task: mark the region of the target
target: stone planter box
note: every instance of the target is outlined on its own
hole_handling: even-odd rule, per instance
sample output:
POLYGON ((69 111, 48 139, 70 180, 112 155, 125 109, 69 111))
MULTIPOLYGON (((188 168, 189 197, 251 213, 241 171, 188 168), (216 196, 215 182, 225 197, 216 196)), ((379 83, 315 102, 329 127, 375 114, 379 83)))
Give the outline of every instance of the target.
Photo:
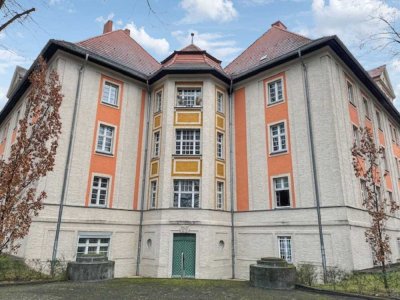
POLYGON ((102 280, 110 279, 114 278, 114 269, 115 261, 108 261, 107 257, 97 256, 85 256, 83 257, 78 257, 76 262, 69 262, 67 266, 67 275, 69 280, 76 281, 102 280))
POLYGON ((296 280, 296 269, 294 265, 288 263, 284 260, 279 258, 263 258, 260 260, 258 260, 256 264, 250 266, 250 285, 256 287, 268 289, 294 289, 296 280))

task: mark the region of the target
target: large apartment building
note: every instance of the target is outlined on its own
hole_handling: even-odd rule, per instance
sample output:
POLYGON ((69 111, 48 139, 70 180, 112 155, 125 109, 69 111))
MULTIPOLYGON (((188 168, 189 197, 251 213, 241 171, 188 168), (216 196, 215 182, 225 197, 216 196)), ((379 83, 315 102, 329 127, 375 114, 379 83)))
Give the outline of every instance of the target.
MULTIPOLYGON (((312 40, 291 32, 279 21, 224 68, 220 60, 193 44, 173 53, 161 62, 157 61, 132 39, 128 30, 114 30, 108 20, 101 35, 76 43, 51 39, 40 53, 60 76, 64 97, 61 112, 63 126, 54 171, 40 182, 39 187, 48 193, 44 208, 35 219, 17 254, 28 260, 51 260, 60 207, 63 202, 57 257, 74 261, 77 256, 94 253, 106 255, 115 262, 115 275, 119 277, 135 275, 162 277, 182 276, 200 278, 249 278, 249 264, 264 256, 281 257, 295 264, 308 263, 321 266, 323 244, 327 265, 349 270, 367 268, 373 265, 371 249, 365 241, 364 232, 369 223, 369 216, 362 208, 362 183, 353 173, 351 148, 361 126, 372 128, 376 141, 385 148, 386 160, 382 167, 382 184, 390 197, 400 200, 400 115, 393 104, 394 94, 385 66, 368 73, 335 35, 312 40)), ((27 77, 32 70, 18 68, 11 84, 8 101, 0 114, 0 154, 6 158, 17 133, 17 120, 21 114, 29 87, 27 77)), ((392 249, 392 262, 400 258, 400 214, 387 221, 392 249)))

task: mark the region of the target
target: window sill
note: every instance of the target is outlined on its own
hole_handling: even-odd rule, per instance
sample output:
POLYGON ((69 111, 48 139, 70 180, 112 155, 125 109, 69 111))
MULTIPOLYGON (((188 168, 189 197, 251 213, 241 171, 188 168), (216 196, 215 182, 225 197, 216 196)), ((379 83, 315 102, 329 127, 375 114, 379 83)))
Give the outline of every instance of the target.
POLYGON ((157 111, 153 112, 154 116, 158 115, 162 113, 162 110, 157 111))
POLYGON ((289 209, 293 207, 291 206, 277 206, 274 208, 278 210, 283 209, 289 209))
POLYGON ((216 114, 221 116, 225 117, 225 112, 216 111, 216 114))
POLYGON ((358 109, 357 108, 356 104, 349 100, 348 99, 350 105, 351 104, 354 108, 358 109))
POLYGON ((176 154, 172 154, 172 157, 175 158, 193 158, 191 159, 196 158, 201 159, 202 155, 200 154, 189 155, 185 154, 186 155, 176 154))
POLYGON ((102 104, 108 107, 116 109, 119 109, 119 105, 116 105, 108 103, 101 101, 101 105, 102 104))
POLYGON ((378 128, 379 131, 383 133, 383 130, 380 128, 378 128))
POLYGON ((175 106, 175 108, 174 106, 175 110, 202 110, 203 106, 175 106))
POLYGON ((98 205, 90 204, 86 207, 91 208, 107 208, 107 206, 105 205, 98 205))
POLYGON ((289 152, 287 150, 282 150, 280 151, 270 152, 270 156, 271 156, 286 154, 289 152))
POLYGON ((218 158, 217 156, 216 160, 221 162, 225 162, 225 158, 218 158))
POLYGON ((95 154, 104 156, 109 157, 114 157, 113 153, 109 153, 96 150, 95 153, 95 154))
POLYGON ((267 103, 267 107, 270 107, 284 103, 285 99, 281 99, 283 100, 276 101, 272 103, 270 102, 267 103))

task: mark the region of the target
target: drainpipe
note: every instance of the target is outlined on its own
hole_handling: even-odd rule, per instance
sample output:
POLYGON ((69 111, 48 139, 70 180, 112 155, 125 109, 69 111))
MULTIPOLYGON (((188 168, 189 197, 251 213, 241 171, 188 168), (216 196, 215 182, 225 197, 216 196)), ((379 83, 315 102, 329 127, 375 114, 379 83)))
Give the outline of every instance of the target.
POLYGON ((229 91, 229 144, 230 151, 229 149, 230 169, 230 187, 231 209, 230 208, 231 215, 231 249, 232 279, 235 279, 235 238, 234 217, 234 200, 233 193, 234 195, 233 180, 233 124, 232 122, 233 118, 233 98, 232 100, 233 82, 231 78, 231 80, 229 91))
POLYGON ((147 113, 147 117, 145 133, 146 134, 145 139, 145 145, 143 171, 142 186, 140 208, 140 221, 139 225, 138 246, 137 254, 136 271, 136 276, 139 276, 141 255, 142 238, 143 232, 143 219, 144 211, 145 191, 147 163, 148 145, 149 128, 149 124, 151 109, 151 97, 150 88, 148 79, 146 83, 147 87, 148 101, 147 113))
POLYGON ((83 74, 90 54, 86 54, 84 63, 82 65, 79 70, 78 81, 76 91, 75 101, 74 106, 71 126, 69 140, 68 145, 66 162, 64 172, 63 182, 60 202, 56 229, 52 255, 51 266, 51 275, 54 275, 54 271, 55 263, 57 256, 58 244, 62 219, 64 205, 66 196, 67 186, 69 176, 71 160, 72 156, 72 149, 77 120, 77 113, 80 101, 81 90, 81 86, 83 78, 83 74))
POLYGON ((318 225, 319 232, 320 246, 321 256, 322 260, 323 274, 324 283, 328 282, 327 281, 327 273, 326 258, 324 242, 323 231, 321 217, 320 197, 318 180, 316 168, 314 141, 312 125, 312 116, 310 106, 310 98, 309 89, 308 72, 307 67, 304 62, 301 52, 299 49, 298 54, 300 59, 303 71, 304 77, 304 84, 306 100, 306 106, 307 110, 306 112, 307 116, 309 136, 311 157, 312 165, 313 177, 314 189, 316 200, 316 205, 318 225))

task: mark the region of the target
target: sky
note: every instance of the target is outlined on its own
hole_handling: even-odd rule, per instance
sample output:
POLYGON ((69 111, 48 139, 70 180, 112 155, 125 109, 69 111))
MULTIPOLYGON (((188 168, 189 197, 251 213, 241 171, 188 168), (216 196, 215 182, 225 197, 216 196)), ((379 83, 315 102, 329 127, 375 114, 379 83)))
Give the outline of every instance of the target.
MULTIPOLYGON (((396 47, 400 54, 400 45, 390 45, 384 49, 379 48, 384 44, 382 40, 370 39, 387 30, 384 23, 378 19, 382 16, 400 24, 400 0, 231 0, 71 0, 19 0, 20 5, 25 8, 35 7, 36 11, 25 22, 12 24, 6 31, 0 33, 0 110, 7 101, 6 94, 16 65, 28 68, 50 38, 76 42, 101 34, 103 29, 103 24, 108 20, 113 20, 115 29, 129 28, 132 37, 160 62, 173 51, 180 49, 190 43, 190 32, 195 33, 194 43, 223 61, 223 65, 227 64, 270 28, 271 24, 278 20, 284 23, 289 30, 306 36, 313 39, 336 34, 345 44, 367 70, 386 64, 388 68, 390 78, 396 94, 400 97, 400 56, 395 55, 396 47)), ((400 100, 395 100, 396 107, 400 109, 400 100)))

